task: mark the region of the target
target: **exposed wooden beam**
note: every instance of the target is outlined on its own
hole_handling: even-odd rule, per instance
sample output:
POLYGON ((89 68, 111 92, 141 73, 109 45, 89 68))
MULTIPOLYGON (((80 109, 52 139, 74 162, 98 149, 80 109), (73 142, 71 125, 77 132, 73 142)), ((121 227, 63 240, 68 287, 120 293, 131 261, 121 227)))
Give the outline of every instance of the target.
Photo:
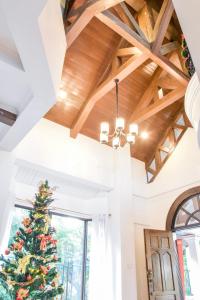
POLYGON ((189 127, 186 121, 185 120, 186 115, 183 108, 181 108, 176 114, 175 116, 166 129, 164 133, 164 134, 160 140, 157 145, 154 153, 151 158, 145 165, 146 165, 147 178, 148 183, 149 183, 153 182, 170 156, 173 152, 184 134, 188 128, 189 127), (180 127, 181 126, 177 124, 177 121, 182 117, 184 118, 185 124, 180 127), (164 146, 167 140, 170 142, 169 147, 164 146), (161 153, 165 153, 164 157, 163 155, 162 157, 161 153), (178 132, 179 134, 175 133, 178 132), (154 169, 153 167, 154 164, 154 169))
MULTIPOLYGON (((174 40, 179 40, 180 43, 181 39, 180 34, 179 35, 180 30, 177 30, 177 29, 172 21, 172 19, 167 29, 165 36, 169 41, 174 40)), ((148 0, 149 5, 152 9, 155 21, 156 20, 157 20, 160 10, 160 4, 159 6, 160 1, 156 0, 148 0)))
POLYGON ((166 74, 166 76, 161 77, 158 81, 158 86, 159 86, 164 89, 172 90, 177 88, 180 87, 180 83, 168 74, 166 74))
POLYGON ((134 27, 130 20, 126 14, 121 6, 122 5, 118 5, 114 7, 114 9, 117 13, 121 20, 131 28, 134 29, 134 27))
POLYGON ((149 53, 151 59, 157 64, 164 69, 170 74, 180 81, 180 83, 186 86, 188 85, 189 79, 184 73, 173 64, 165 57, 159 54, 156 54, 151 51, 149 47, 149 44, 141 38, 141 37, 125 24, 118 18, 110 12, 108 11, 107 11, 96 15, 98 16, 96 17, 117 33, 126 39, 128 42, 137 47, 143 52, 149 53))
POLYGON ((136 30, 139 35, 145 40, 147 40, 145 35, 143 31, 141 29, 134 17, 129 10, 126 4, 127 3, 122 2, 121 4, 120 2, 120 5, 122 8, 125 14, 126 14, 132 25, 136 30))
POLYGON ((120 57, 125 56, 133 55, 137 55, 143 53, 136 47, 130 47, 126 48, 122 48, 118 50, 116 55, 120 57))
POLYGON ((85 8, 80 15, 78 19, 74 22, 67 32, 67 41, 68 49, 83 30, 88 24, 95 15, 97 13, 99 13, 110 8, 111 7, 123 1, 124 0, 108 0, 110 1, 104 0, 92 0, 90 3, 90 5, 85 7, 85 8))
POLYGON ((106 11, 102 13, 96 15, 97 18, 114 31, 120 35, 130 43, 135 46, 139 48, 142 52, 150 52, 150 47, 149 43, 144 40, 134 31, 128 26, 125 24, 118 18, 115 15, 108 11, 106 11))
POLYGON ((186 89, 184 87, 180 87, 175 90, 172 91, 167 94, 161 99, 157 101, 149 106, 140 111, 134 118, 132 121, 133 122, 140 123, 145 120, 151 117, 159 112, 172 104, 177 101, 184 97, 186 89))
POLYGON ((178 41, 172 41, 174 42, 170 42, 162 45, 160 49, 160 54, 164 56, 169 53, 173 52, 174 51, 178 51, 176 50, 180 49, 180 45, 178 41))
POLYGON ((0 109, 0 122, 5 124, 11 126, 14 124, 17 118, 17 115, 13 113, 8 111, 1 108, 0 109))
POLYGON ((147 88, 143 94, 140 100, 131 116, 129 120, 129 124, 135 121, 140 113, 144 109, 150 104, 153 98, 155 91, 155 90, 157 87, 159 78, 164 71, 159 67, 158 66, 147 88))
POLYGON ((181 85, 187 86, 190 80, 188 76, 187 76, 166 57, 161 55, 160 54, 156 55, 153 53, 152 52, 150 56, 153 61, 161 67, 167 72, 180 82, 181 85))
POLYGON ((168 27, 173 13, 174 9, 173 5, 172 0, 164 0, 160 11, 156 21, 153 33, 153 40, 152 51, 155 53, 159 53, 160 49, 166 33, 168 27))
POLYGON ((75 138, 80 131, 82 127, 87 119, 91 111, 98 100, 99 100, 113 88, 114 88, 115 84, 114 79, 118 78, 120 82, 121 81, 134 71, 148 59, 148 54, 145 53, 134 57, 132 57, 121 66, 115 73, 110 75, 93 93, 87 100, 81 110, 71 129, 71 137, 75 138))

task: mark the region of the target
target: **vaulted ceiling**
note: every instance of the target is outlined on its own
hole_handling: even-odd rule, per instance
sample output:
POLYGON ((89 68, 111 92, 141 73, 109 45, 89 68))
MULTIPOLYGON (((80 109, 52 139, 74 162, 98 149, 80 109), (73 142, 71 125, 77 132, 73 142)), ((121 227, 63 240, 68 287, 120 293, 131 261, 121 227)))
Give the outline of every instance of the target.
POLYGON ((127 126, 132 122, 138 123, 140 132, 145 131, 149 133, 149 138, 145 140, 139 136, 136 140, 136 144, 131 147, 131 155, 136 158, 145 162, 150 182, 154 179, 190 124, 184 112, 183 101, 185 93, 189 80, 181 55, 181 29, 171 0, 129 0, 125 1, 115 0, 86 0, 71 1, 66 12, 65 21, 68 46, 65 59, 60 90, 56 105, 46 114, 46 118, 67 127, 71 128, 71 136, 75 138, 81 133, 99 141, 99 129, 101 121, 107 121, 114 126, 115 110, 115 98, 114 79, 119 78, 120 115, 127 121, 127 126))

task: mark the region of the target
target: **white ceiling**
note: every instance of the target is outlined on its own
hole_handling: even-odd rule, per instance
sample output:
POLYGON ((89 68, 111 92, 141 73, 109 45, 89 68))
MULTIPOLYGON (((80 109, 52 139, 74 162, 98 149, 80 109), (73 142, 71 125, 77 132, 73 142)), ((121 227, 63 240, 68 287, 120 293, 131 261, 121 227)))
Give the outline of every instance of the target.
MULTIPOLYGON (((27 103, 28 99, 28 94, 30 94, 30 88, 28 84, 26 79, 26 75, 23 69, 21 61, 14 41, 2 10, 0 8, 0 107, 11 112, 16 113, 18 116, 24 108, 27 103)), ((0 123, 0 138, 2 137, 9 131, 10 127, 4 124, 0 123)))
POLYGON ((2 10, 0 8, 0 60, 5 62, 10 63, 15 66, 19 68, 22 68, 21 60, 19 55, 14 41, 10 31, 4 14, 2 10))
POLYGON ((16 113, 17 115, 22 111, 25 106, 27 102, 28 97, 27 96, 30 92, 30 88, 27 82, 26 81, 25 72, 20 70, 16 68, 11 65, 5 63, 0 60, 0 86, 1 84, 0 93, 0 107, 8 110, 9 111, 16 113))
POLYGON ((55 103, 58 90, 61 78, 63 63, 66 50, 66 40, 62 17, 59 2, 54 0, 40 0, 34 1, 20 0, 20 2, 11 0, 0 0, 0 107, 12 112, 17 113, 17 119, 12 127, 10 127, 0 124, 0 148, 11 152, 15 147, 32 128, 46 113, 55 103))

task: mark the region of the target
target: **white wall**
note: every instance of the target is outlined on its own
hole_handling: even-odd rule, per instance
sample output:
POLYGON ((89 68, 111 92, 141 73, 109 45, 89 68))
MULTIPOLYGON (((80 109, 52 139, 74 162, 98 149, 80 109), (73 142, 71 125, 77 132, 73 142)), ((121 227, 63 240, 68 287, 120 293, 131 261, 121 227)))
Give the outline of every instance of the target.
POLYGON ((16 148, 13 154, 16 158, 18 169, 16 177, 15 193, 18 197, 23 199, 32 195, 39 179, 47 178, 61 188, 56 195, 56 206, 81 212, 85 214, 111 213, 112 249, 114 267, 113 271, 114 281, 115 300, 147 300, 147 291, 145 257, 143 230, 145 228, 165 229, 166 217, 170 207, 177 196, 188 188, 200 184, 200 154, 194 130, 190 128, 182 139, 174 152, 161 171, 154 183, 147 184, 144 166, 142 162, 130 158, 128 146, 117 152, 111 148, 91 139, 81 135, 76 140, 69 138, 69 131, 65 128, 52 122, 42 119, 16 148), (137 286, 136 283, 136 269, 137 271, 137 286))
POLYGON ((62 208, 78 211, 87 214, 107 213, 111 213, 111 228, 112 234, 111 238, 112 244, 114 288, 114 300, 129 300, 136 299, 137 295, 136 283, 134 246, 134 228, 132 220, 132 186, 131 161, 129 147, 127 146, 117 152, 110 147, 102 145, 98 142, 84 136, 79 135, 77 139, 73 139, 69 137, 69 130, 59 125, 44 119, 42 119, 29 133, 19 145, 15 149, 14 154, 17 158, 18 170, 16 178, 17 183, 15 189, 17 197, 24 198, 33 194, 33 186, 36 186, 38 180, 45 177, 51 182, 56 183, 62 189, 61 193, 56 194, 57 198, 56 205, 62 208), (70 195, 69 181, 76 186, 74 189, 75 195, 70 195), (92 189, 97 191, 93 197, 90 196, 92 189), (87 186, 87 193, 83 190, 83 186, 87 186), (29 167, 32 171, 24 170, 29 167), (69 185, 64 191, 65 185, 69 185))
POLYGON ((81 135, 76 139, 69 138, 69 130, 64 127, 44 119, 40 119, 42 120, 33 128, 16 148, 14 153, 18 159, 24 160, 47 168, 54 171, 80 178, 112 188, 113 186, 113 168, 114 164, 112 148, 100 144, 96 141, 81 135))
MULTIPOLYGON (((144 181, 135 184, 133 199, 134 211, 135 236, 137 271, 138 300, 148 300, 146 274, 145 254, 144 239, 144 228, 148 228, 165 230, 167 215, 172 204, 179 195, 186 190, 192 187, 200 185, 200 152, 198 145, 196 134, 193 128, 188 130, 180 142, 172 155, 165 165, 156 179, 152 184, 145 184, 144 181)), ((142 168, 137 163, 137 167, 140 173, 142 172, 142 168)), ((132 167, 135 168, 135 164, 133 163, 132 167)))

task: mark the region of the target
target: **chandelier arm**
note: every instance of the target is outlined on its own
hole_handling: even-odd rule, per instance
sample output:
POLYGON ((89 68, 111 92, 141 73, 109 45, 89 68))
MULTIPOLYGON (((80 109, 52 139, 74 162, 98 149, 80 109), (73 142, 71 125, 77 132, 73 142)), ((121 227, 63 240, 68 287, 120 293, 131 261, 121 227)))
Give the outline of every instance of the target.
POLYGON ((119 79, 115 79, 116 89, 116 109, 117 119, 119 116, 119 100, 118 91, 118 87, 119 79))

